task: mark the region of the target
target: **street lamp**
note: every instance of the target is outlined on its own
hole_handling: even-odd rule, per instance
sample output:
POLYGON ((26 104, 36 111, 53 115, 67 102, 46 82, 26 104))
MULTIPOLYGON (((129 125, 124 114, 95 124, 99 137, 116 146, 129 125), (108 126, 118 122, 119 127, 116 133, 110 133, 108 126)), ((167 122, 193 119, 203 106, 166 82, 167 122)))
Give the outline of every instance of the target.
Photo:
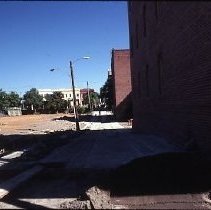
POLYGON ((80 130, 79 121, 78 110, 77 112, 76 101, 75 91, 74 78, 73 67, 73 63, 74 63, 82 59, 88 59, 91 57, 86 56, 79 58, 73 61, 74 62, 70 61, 70 68, 71 78, 72 84, 73 94, 73 98, 74 114, 76 126, 76 131, 79 131, 80 130))
MULTIPOLYGON (((73 63, 75 63, 80 60, 83 59, 90 59, 90 57, 89 56, 85 56, 80 58, 79 58, 73 61, 70 61, 70 68, 71 80, 73 92, 73 102, 74 112, 74 116, 76 124, 76 131, 80 131, 79 120, 79 118, 76 106, 76 98, 75 91, 74 78, 73 67, 73 63)), ((49 70, 51 71, 52 73, 55 69, 53 68, 49 70)))
POLYGON ((91 103, 90 96, 89 88, 88 84, 89 85, 87 80, 87 87, 88 101, 89 107, 89 111, 92 111, 91 103))

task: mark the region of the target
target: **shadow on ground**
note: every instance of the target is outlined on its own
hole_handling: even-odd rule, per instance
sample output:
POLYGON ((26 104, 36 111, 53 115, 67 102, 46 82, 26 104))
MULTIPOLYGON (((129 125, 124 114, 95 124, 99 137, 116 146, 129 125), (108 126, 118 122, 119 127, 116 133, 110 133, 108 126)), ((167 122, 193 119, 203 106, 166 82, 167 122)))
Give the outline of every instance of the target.
POLYGON ((77 198, 80 200, 87 200, 87 197, 85 193, 91 187, 96 186, 104 190, 109 190, 111 193, 111 197, 151 195, 171 194, 200 193, 209 191, 211 186, 211 171, 210 162, 207 162, 200 154, 188 153, 190 154, 181 153, 176 154, 163 154, 137 159, 112 171, 101 170, 101 171, 89 169, 69 171, 67 171, 61 166, 50 166, 46 168, 38 175, 27 181, 22 187, 15 190, 13 192, 3 199, 4 202, 24 208, 42 208, 37 204, 29 203, 25 201, 21 201, 20 198, 31 199, 56 198, 54 199, 65 198, 77 198))
MULTIPOLYGON (((89 114, 91 115, 80 115, 79 117, 79 121, 88 122, 99 122, 104 123, 104 122, 108 123, 111 122, 115 122, 115 119, 113 115, 108 116, 104 115, 93 115, 89 114)), ((67 116, 63 116, 65 117, 56 118, 53 120, 64 120, 72 122, 75 122, 75 118, 73 117, 67 116)))
POLYGON ((67 130, 69 131, 57 131, 47 134, 37 134, 17 135, 0 135, 0 149, 4 149, 4 153, 0 155, 0 157, 14 151, 22 150, 26 150, 25 154, 29 159, 28 154, 31 155, 32 151, 36 149, 37 153, 39 153, 40 156, 45 155, 49 152, 51 152, 51 148, 52 149, 58 146, 64 145, 65 143, 69 143, 71 140, 80 135, 84 133, 84 131, 76 132, 72 130, 67 130))
MULTIPOLYGON (((33 177, 17 189, 12 192, 2 200, 6 203, 15 205, 24 208, 42 208, 37 204, 31 204, 25 201, 21 201, 20 198, 31 198, 35 199, 48 198, 74 198, 87 199, 85 194, 86 190, 94 186, 110 191, 112 196, 123 196, 146 195, 197 193, 206 192, 211 189, 211 162, 201 152, 193 152, 171 153, 165 153, 136 159, 116 169, 110 170, 82 169, 76 169, 66 171, 65 166, 61 164, 46 165, 41 173, 33 177)), ((5 148, 9 151, 29 146, 34 144, 38 145, 34 151, 36 153, 41 147, 43 152, 33 156, 39 159, 45 154, 49 152, 54 148, 74 140, 75 137, 85 132, 78 133, 73 131, 63 131, 52 134, 41 135, 11 136, 0 136, 0 144, 1 148, 5 148)), ((32 153, 28 153, 24 160, 29 160, 32 153)), ((94 116, 96 121, 100 121, 102 119, 98 116, 94 116)), ((93 135, 100 131, 88 131, 93 135)), ((104 130, 104 132, 109 134, 110 130, 104 130)), ((84 117, 88 120, 89 115, 84 117)))
POLYGON ((198 193, 209 191, 211 188, 211 161, 205 158, 202 154, 195 152, 191 152, 185 153, 167 153, 146 157, 141 158, 134 160, 127 164, 120 167, 112 172, 111 179, 111 189, 113 195, 123 196, 128 195, 148 195, 171 194, 198 193))

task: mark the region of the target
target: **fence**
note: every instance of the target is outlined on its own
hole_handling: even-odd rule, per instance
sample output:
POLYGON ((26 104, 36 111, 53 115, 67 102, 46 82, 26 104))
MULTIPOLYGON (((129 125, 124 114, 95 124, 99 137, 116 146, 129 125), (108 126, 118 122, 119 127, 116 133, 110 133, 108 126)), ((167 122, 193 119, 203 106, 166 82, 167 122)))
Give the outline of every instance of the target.
POLYGON ((7 114, 10 116, 18 116, 22 115, 22 113, 21 108, 16 107, 12 107, 7 109, 7 114))

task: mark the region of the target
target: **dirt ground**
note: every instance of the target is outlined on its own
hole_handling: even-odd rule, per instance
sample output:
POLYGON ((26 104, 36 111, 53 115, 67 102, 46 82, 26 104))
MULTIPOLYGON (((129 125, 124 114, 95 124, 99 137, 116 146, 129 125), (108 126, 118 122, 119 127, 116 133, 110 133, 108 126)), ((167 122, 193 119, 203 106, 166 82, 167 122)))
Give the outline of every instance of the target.
POLYGON ((0 117, 0 134, 7 135, 11 135, 19 133, 21 131, 22 134, 24 130, 29 130, 33 128, 37 128, 41 126, 42 125, 48 125, 48 130, 49 129, 51 129, 49 126, 55 119, 59 119, 66 116, 70 117, 74 117, 73 116, 72 114, 40 114, 36 115, 28 115, 14 116, 10 117, 8 116, 4 117, 0 117))
POLYGON ((211 209, 210 202, 210 171, 211 165, 204 156, 195 152, 191 153, 183 153, 176 147, 167 143, 164 139, 152 135, 134 134, 127 122, 115 122, 112 116, 80 116, 81 132, 74 132, 74 117, 66 114, 56 115, 31 115, 15 117, 0 117, 0 127, 2 135, 0 135, 0 152, 2 150, 0 165, 0 209, 44 209, 48 208, 55 209, 103 209, 104 199, 107 203, 105 209, 211 209), (105 200, 103 191, 109 194, 105 200), (86 194, 94 188, 91 195, 86 194), (94 208, 96 204, 100 206, 94 208))

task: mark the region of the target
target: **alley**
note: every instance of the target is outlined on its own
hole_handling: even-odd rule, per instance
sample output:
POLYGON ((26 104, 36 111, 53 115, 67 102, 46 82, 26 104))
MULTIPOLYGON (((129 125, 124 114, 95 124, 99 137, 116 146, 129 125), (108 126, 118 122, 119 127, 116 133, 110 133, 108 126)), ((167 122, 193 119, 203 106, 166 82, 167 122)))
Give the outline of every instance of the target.
POLYGON ((89 123, 90 125, 90 130, 89 130, 81 136, 77 140, 74 145, 71 143, 57 149, 48 156, 42 160, 42 163, 48 163, 52 162, 65 163, 66 167, 75 168, 106 169, 110 169, 115 168, 132 160, 140 157, 158 154, 158 153, 173 152, 179 151, 179 149, 172 145, 166 143, 163 139, 156 137, 148 135, 142 135, 133 133, 131 129, 126 129, 117 122, 105 122, 103 115, 102 119, 105 123, 97 122, 93 122, 89 123))
MULTIPOLYGON (((209 204, 203 199, 205 195, 191 189, 183 190, 179 191, 180 195, 169 195, 177 193, 174 188, 171 192, 165 189, 165 182, 162 188, 162 192, 159 192, 160 186, 157 186, 160 176, 160 183, 163 183, 162 172, 159 167, 160 161, 163 165, 162 153, 166 163, 165 167, 169 167, 172 161, 173 169, 180 170, 184 170, 184 166, 176 165, 182 163, 187 164, 192 159, 187 155, 183 161, 184 156, 181 149, 167 143, 164 139, 150 135, 146 135, 133 133, 131 127, 125 127, 114 121, 111 115, 103 115, 99 116, 95 114, 88 120, 80 120, 84 125, 80 135, 65 145, 56 148, 47 155, 40 159, 38 159, 28 168, 22 174, 22 180, 25 175, 27 177, 24 181, 18 182, 16 176, 1 184, 1 192, 5 193, 0 204, 0 208, 24 208, 28 207, 33 208, 82 208, 81 203, 90 201, 85 195, 91 187, 96 186, 109 191, 110 196, 110 207, 114 209, 119 208, 150 208, 158 206, 162 208, 175 206, 176 202, 180 209, 187 208, 210 208, 209 204), (151 165, 153 158, 159 160, 154 165, 151 173, 147 165, 151 165), (141 181, 143 191, 135 192, 134 181, 138 187, 141 181), (140 165, 132 166, 136 160, 140 161, 140 165), (156 183, 153 179, 153 174, 156 178, 156 183), (10 189, 11 183, 12 182, 13 187, 10 189), (176 156, 177 162, 174 161, 176 156), (149 172, 152 174, 145 175, 149 172), (191 190, 195 193, 192 195, 191 190), (17 187, 13 186, 17 183, 17 187), (148 185, 146 190, 146 184, 148 185), (147 191, 149 189, 153 191, 147 191), (165 195, 159 196, 161 194, 165 195)), ((169 184, 171 185, 172 174, 169 184)), ((84 208, 88 206, 88 203, 84 208)))

